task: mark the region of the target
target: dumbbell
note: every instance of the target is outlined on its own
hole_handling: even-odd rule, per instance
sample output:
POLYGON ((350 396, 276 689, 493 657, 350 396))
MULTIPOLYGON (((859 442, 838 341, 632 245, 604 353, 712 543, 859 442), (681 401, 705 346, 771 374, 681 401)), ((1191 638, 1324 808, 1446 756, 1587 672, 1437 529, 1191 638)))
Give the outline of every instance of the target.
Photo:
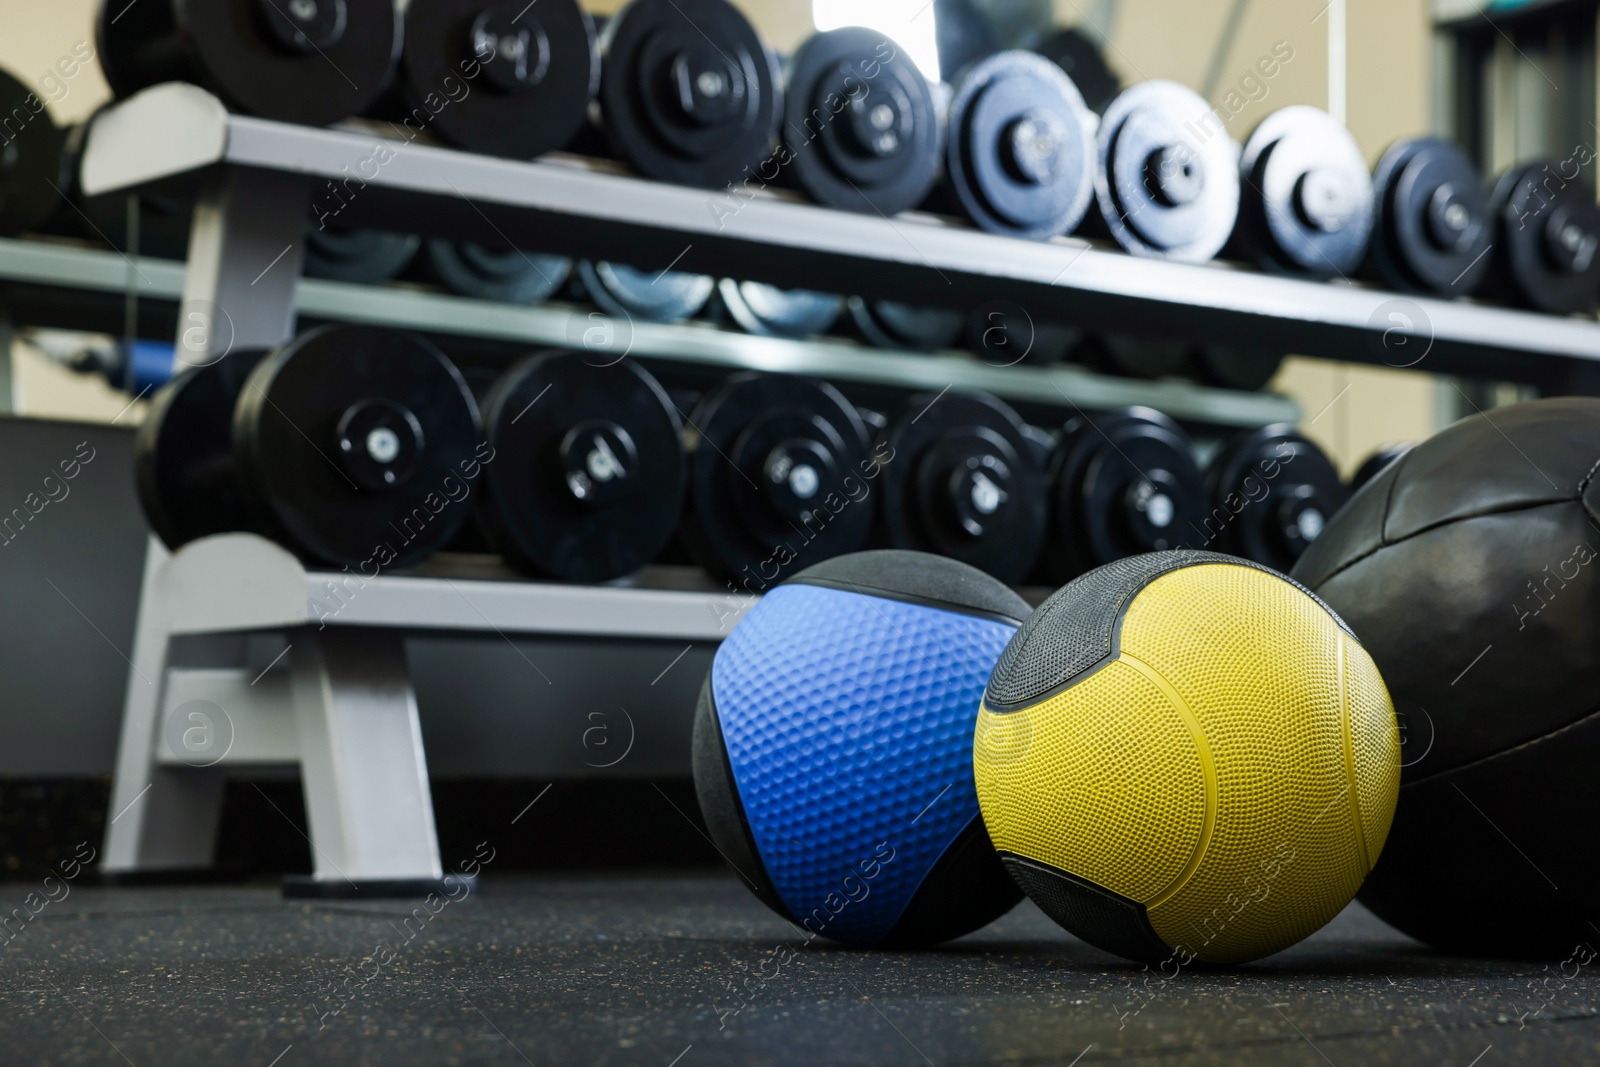
POLYGON ((966 337, 969 349, 992 366, 1005 367, 1019 364, 1052 365, 1067 359, 1082 344, 1083 334, 1079 328, 1057 323, 1037 320, 1021 306, 1008 301, 994 301, 976 308, 967 318, 966 337))
POLYGON ((39 229, 55 212, 63 194, 74 188, 72 160, 66 151, 67 133, 55 124, 40 97, 15 77, 0 69, 0 115, 6 116, 5 143, 0 148, 0 236, 14 236, 39 229))
POLYGON ((269 352, 240 351, 183 371, 156 393, 134 446, 139 496, 152 529, 172 549, 209 534, 248 530, 273 538, 310 562, 357 571, 366 576, 415 564, 449 541, 469 517, 480 474, 496 458, 483 439, 477 406, 459 372, 437 348, 417 335, 373 327, 321 327, 269 352))
POLYGON ((328 229, 312 225, 307 228, 302 272, 307 277, 357 284, 376 285, 397 277, 414 258, 422 242, 418 236, 374 230, 350 230, 328 229))
POLYGON ((529 573, 580 582, 600 582, 628 575, 656 557, 672 539, 684 503, 685 469, 681 419, 659 382, 630 359, 607 364, 589 363, 581 352, 551 351, 526 358, 502 375, 483 400, 485 435, 496 459, 485 467, 477 509, 488 539, 510 563, 529 573))
POLYGON ((1067 422, 1049 464, 1049 532, 1043 557, 1046 572, 1055 583, 1064 582, 1104 564, 1140 553, 1198 546, 1200 523, 1207 509, 1206 485, 1188 435, 1166 415, 1146 407, 1134 407, 1093 417, 1080 414, 1067 422))
POLYGON ((676 272, 647 272, 608 262, 579 261, 577 268, 579 280, 588 298, 607 314, 615 318, 660 323, 674 323, 693 317, 706 305, 716 287, 713 277, 676 272))
POLYGON ((1375 451, 1362 462, 1349 482, 1349 490, 1352 495, 1383 472, 1388 466, 1402 457, 1414 447, 1411 443, 1386 446, 1375 451))
POLYGON ((565 257, 525 252, 515 249, 493 249, 472 243, 430 238, 426 243, 422 257, 430 278, 457 294, 483 300, 526 305, 542 304, 566 284, 573 270, 573 261, 565 257))
POLYGON ((165 81, 190 81, 212 91, 231 109, 271 119, 320 127, 368 110, 388 84, 402 44, 401 16, 393 0, 137 0, 104 0, 95 25, 99 55, 105 78, 119 99, 165 81))
POLYGON ((705 568, 757 592, 812 564, 865 547, 874 522, 872 499, 881 470, 861 415, 832 385, 813 379, 771 374, 746 373, 734 376, 699 403, 689 419, 690 461, 690 501, 683 528, 684 542, 705 568))
POLYGON ((1358 268, 1366 252, 1374 222, 1373 184, 1362 153, 1344 125, 1319 108, 1297 105, 1276 110, 1259 123, 1246 141, 1240 161, 1241 201, 1238 223, 1229 248, 1231 255, 1270 270, 1324 276, 1346 276, 1358 268))
POLYGON ((835 323, 844 310, 845 298, 835 295, 803 290, 782 289, 761 283, 723 279, 718 282, 717 293, 729 316, 746 332, 757 335, 791 338, 806 338, 826 333, 835 323))
POLYGON ((1468 295, 1476 291, 1490 268, 1489 246, 1493 238, 1493 226, 1480 175, 1459 147, 1434 137, 1399 141, 1387 150, 1374 170, 1375 220, 1368 271, 1394 289, 1450 296, 1468 295))
POLYGON ((803 43, 784 68, 785 107, 782 131, 788 158, 778 157, 810 197, 822 205, 889 217, 922 203, 938 179, 943 145, 943 129, 928 81, 902 47, 878 32, 859 26, 816 33, 803 43))
POLYGON ((875 347, 898 350, 931 351, 949 348, 956 345, 967 327, 966 316, 955 310, 850 296, 846 303, 852 325, 867 342, 875 347))
POLYGON ((1118 244, 1136 255, 1190 262, 1210 261, 1223 247, 1234 228, 1239 208, 1239 148, 1211 107, 1198 94, 1171 81, 1148 81, 1125 90, 1114 99, 1102 117, 1097 137, 1096 193, 1102 220, 1118 244))
POLYGON ((1206 342, 1194 346, 1190 353, 1194 376, 1204 384, 1230 389, 1246 391, 1258 391, 1265 388, 1278 373, 1285 357, 1279 350, 1206 342))
POLYGON ((1490 197, 1490 211, 1495 235, 1487 290, 1516 305, 1557 314, 1588 313, 1600 303, 1600 212, 1593 183, 1580 175, 1575 163, 1570 160, 1532 163, 1512 168, 1499 178, 1490 197), (1571 177, 1561 173, 1571 165, 1571 177))
POLYGON ((1093 370, 1115 375, 1154 379, 1175 375, 1183 369, 1189 358, 1189 346, 1183 343, 1161 339, 1110 334, 1091 334, 1084 338, 1073 353, 1074 360, 1093 370))
POLYGON ((1033 50, 1056 65, 1071 78, 1081 93, 1087 106, 1097 115, 1103 113, 1122 88, 1121 81, 1108 65, 1102 50, 1092 39, 1076 28, 1064 28, 1052 32, 1036 45, 1033 50))
POLYGON ((1033 567, 1043 544, 1047 525, 1044 471, 1022 419, 1007 405, 989 394, 951 392, 913 396, 891 421, 879 449, 884 459, 881 507, 884 532, 893 547, 942 554, 977 567, 1006 582, 1019 583, 1033 567))
POLYGON ((719 188, 755 174, 776 143, 782 104, 777 61, 745 17, 725 0, 633 0, 609 19, 601 32, 602 74, 599 102, 605 131, 614 150, 644 176, 693 186, 719 188))
POLYGON ((1233 554, 1287 573, 1346 500, 1349 493, 1326 453, 1287 424, 1275 424, 1234 437, 1216 455, 1207 469, 1206 482, 1210 511, 1199 523, 1200 542, 1192 545, 1233 554))
POLYGON ((965 214, 987 232, 1041 239, 1075 230, 1093 200, 1097 156, 1095 142, 1096 117, 1088 109, 1072 80, 1050 61, 1027 51, 1004 51, 979 62, 964 72, 953 87, 945 165, 947 178, 965 214))

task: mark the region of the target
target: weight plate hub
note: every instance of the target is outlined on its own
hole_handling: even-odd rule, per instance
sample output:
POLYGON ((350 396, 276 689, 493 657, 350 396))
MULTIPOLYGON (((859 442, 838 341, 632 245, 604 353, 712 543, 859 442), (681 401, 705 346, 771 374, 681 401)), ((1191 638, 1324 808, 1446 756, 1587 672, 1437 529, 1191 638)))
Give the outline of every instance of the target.
POLYGON ((1321 109, 1298 105, 1277 110, 1259 124, 1246 142, 1241 159, 1241 204, 1238 231, 1240 256, 1266 268, 1324 276, 1345 275, 1357 268, 1366 252, 1374 222, 1373 183, 1360 150, 1346 128, 1321 109))
POLYGON ((982 230, 1040 240, 1072 231, 1082 219, 1093 197, 1096 161, 1095 132, 1097 122, 1069 77, 1050 61, 1029 52, 1010 51, 997 54, 973 66, 958 80, 950 110, 946 165, 950 181, 965 212, 982 230))
POLYGON ((950 348, 957 343, 966 327, 965 317, 958 311, 905 304, 899 302, 850 297, 847 302, 852 321, 863 337, 874 347, 899 350, 930 351, 950 348))
POLYGON ((154 84, 174 80, 195 82, 218 95, 230 108, 267 118, 310 125, 325 125, 367 110, 388 84, 402 43, 401 17, 393 0, 141 0, 134 4, 109 0, 101 7, 96 31, 102 68, 116 96, 124 97, 154 84))
POLYGON ((745 17, 724 0, 634 0, 608 21, 600 36, 603 58, 600 102, 606 131, 617 152, 647 177, 715 189, 751 176, 774 146, 782 108, 776 61, 745 17))
POLYGON ((1101 213, 1116 241, 1133 254, 1191 262, 1204 262, 1217 255, 1234 229, 1239 206, 1239 149, 1201 96, 1173 82, 1149 81, 1120 93, 1107 110, 1098 129, 1096 191, 1101 213))
POLYGON ((603 311, 612 317, 661 323, 674 323, 693 317, 704 307, 715 289, 715 279, 708 276, 669 271, 663 272, 647 272, 608 262, 581 261, 578 265, 579 276, 590 299, 603 311))
POLYGON ((24 84, 5 72, 0 72, 0 115, 6 119, 0 150, 0 236, 15 236, 38 229, 54 214, 62 194, 70 194, 76 183, 65 152, 67 133, 56 126, 45 107, 44 101, 24 84))
POLYGON ((839 296, 804 290, 787 290, 760 283, 722 279, 718 284, 718 293, 729 314, 742 329, 751 334, 792 338, 804 338, 826 333, 834 324, 844 309, 844 299, 839 296))
POLYGON ((786 69, 784 134, 794 176, 814 200, 828 206, 889 217, 922 203, 937 181, 944 137, 929 84, 904 49, 878 32, 857 26, 814 34, 795 52, 786 69))
POLYGON ((308 277, 371 285, 382 283, 399 275, 415 256, 422 242, 418 236, 371 230, 329 230, 310 226, 307 232, 303 273, 308 277))
POLYGON ((681 421, 664 390, 651 375, 629 360, 603 366, 591 364, 578 352, 554 351, 524 359, 502 376, 486 398, 483 412, 487 438, 497 458, 486 469, 478 507, 491 540, 511 563, 529 572, 577 582, 601 582, 630 574, 657 556, 672 539, 683 504, 685 476, 681 421))
POLYGON ((270 534, 310 560, 372 574, 418 563, 452 538, 469 516, 482 470, 496 459, 484 439, 477 406, 461 374, 435 346, 416 335, 374 327, 324 327, 275 350, 253 370, 235 410, 233 434, 236 467, 241 486, 270 534))
POLYGON ((1322 450, 1287 424, 1268 426, 1235 438, 1216 455, 1207 471, 1206 484, 1211 512, 1200 521, 1201 542, 1192 547, 1215 549, 1246 558, 1287 573, 1346 500, 1348 492, 1331 461, 1322 450))
POLYGON ((691 420, 691 503, 685 531, 687 545, 707 568, 757 592, 816 562, 863 548, 872 530, 873 510, 869 499, 879 467, 871 457, 868 431, 856 409, 832 386, 812 379, 751 373, 735 376, 697 407, 691 420))
POLYGON ((1495 246, 1493 271, 1498 288, 1518 305, 1558 314, 1591 312, 1600 300, 1600 213, 1593 184, 1579 175, 1576 165, 1570 160, 1531 164, 1510 170, 1497 182, 1491 198, 1491 210, 1498 236, 1495 246), (1561 173, 1571 167, 1571 177, 1561 173))
POLYGON ((948 394, 914 396, 889 427, 882 452, 892 458, 885 468, 882 502, 885 530, 893 547, 932 552, 960 560, 1011 584, 1023 579, 1039 555, 1046 532, 1045 482, 1042 468, 1021 418, 1008 406, 988 394, 948 394))
POLYGON ((1393 288, 1455 296, 1468 295, 1479 287, 1491 265, 1486 252, 1494 236, 1489 207, 1478 172, 1458 147, 1440 139, 1422 138, 1398 142, 1384 154, 1373 174, 1376 216, 1372 254, 1378 274, 1393 288))
POLYGON ((516 249, 495 250, 474 244, 432 239, 427 242, 426 252, 427 262, 433 276, 448 289, 464 296, 505 303, 532 305, 541 303, 553 296, 569 279, 573 268, 572 260, 560 256, 526 253, 516 249))
POLYGON ((567 145, 586 123, 590 103, 598 91, 601 67, 598 40, 592 19, 572 0, 496 3, 486 0, 411 0, 405 11, 405 39, 401 67, 401 95, 417 120, 445 140, 475 152, 527 160, 567 145))
POLYGON ((234 475, 232 459, 232 427, 234 410, 247 378, 266 353, 261 350, 231 352, 210 365, 188 367, 152 395, 150 409, 134 440, 136 486, 147 522, 166 546, 174 550, 189 542, 208 535, 249 530, 252 525, 250 512, 234 475))
POLYGON ((1170 418, 1151 408, 1134 407, 1092 419, 1081 415, 1068 422, 1050 463, 1050 534, 1044 556, 1051 578, 1062 583, 1098 566, 1139 553, 1195 546, 1206 507, 1205 480, 1195 459, 1191 440, 1170 418))

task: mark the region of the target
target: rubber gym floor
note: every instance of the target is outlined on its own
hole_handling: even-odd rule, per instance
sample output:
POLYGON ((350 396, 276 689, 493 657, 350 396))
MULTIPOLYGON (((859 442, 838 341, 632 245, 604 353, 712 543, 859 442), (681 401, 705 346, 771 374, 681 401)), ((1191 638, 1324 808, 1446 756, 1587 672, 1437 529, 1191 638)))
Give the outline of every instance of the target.
POLYGON ((1441 956, 1395 933, 1355 904, 1317 935, 1281 955, 1238 969, 1160 974, 1110 957, 1064 934, 1027 901, 986 929, 934 951, 883 953, 808 944, 729 874, 701 871, 485 876, 479 891, 434 913, 398 902, 285 901, 274 885, 168 888, 79 888, 44 909, 0 949, 0 1061, 9 1064, 231 1064, 288 1067, 304 1064, 577 1064, 700 1067, 715 1064, 1140 1064, 1472 1065, 1600 1063, 1599 967, 1579 961, 1480 961, 1441 956))

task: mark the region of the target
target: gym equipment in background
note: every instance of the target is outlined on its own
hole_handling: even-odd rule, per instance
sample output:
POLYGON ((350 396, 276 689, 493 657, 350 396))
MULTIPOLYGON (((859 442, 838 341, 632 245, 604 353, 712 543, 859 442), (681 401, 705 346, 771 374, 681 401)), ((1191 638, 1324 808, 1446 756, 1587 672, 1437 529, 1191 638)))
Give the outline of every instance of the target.
POLYGON ((513 304, 532 305, 542 303, 557 293, 567 282, 573 272, 573 261, 565 257, 525 252, 517 249, 492 249, 474 243, 432 239, 426 242, 424 258, 430 277, 455 293, 473 298, 513 304))
POLYGON ((1357 269, 1366 253, 1374 222, 1373 186, 1363 154, 1344 125, 1319 108, 1297 105, 1276 110, 1259 123, 1246 141, 1240 161, 1241 199, 1238 224, 1230 250, 1235 256, 1267 269, 1323 276, 1347 276, 1357 269))
POLYGON ((583 353, 557 350, 532 356, 516 364, 491 388, 483 403, 484 434, 496 458, 485 466, 477 508, 489 540, 510 563, 530 573, 578 582, 600 582, 629 575, 656 557, 672 539, 684 503, 685 469, 681 420, 661 385, 632 360, 591 364, 583 353))
POLYGON ((1468 295, 1476 291, 1489 269, 1493 226, 1480 175, 1458 146, 1433 138, 1417 138, 1399 141, 1387 150, 1374 171, 1375 223, 1369 258, 1372 270, 1387 285, 1401 290, 1451 296, 1468 295))
POLYGON ((881 465, 860 414, 833 386, 815 379, 749 372, 735 375, 697 405, 690 419, 690 500, 683 526, 684 542, 698 561, 710 572, 738 581, 749 591, 761 592, 790 571, 864 548, 873 526, 873 494, 879 492, 881 465))
POLYGON ((646 272, 618 264, 583 260, 577 263, 578 276, 588 298, 611 317, 659 323, 674 323, 693 317, 703 308, 711 297, 717 283, 713 277, 672 271, 646 272))
POLYGON ((932 351, 950 348, 958 344, 967 323, 961 312, 945 308, 930 307, 852 296, 846 302, 852 325, 870 345, 881 348, 917 351, 932 351))
POLYGON ((1164 339, 1107 334, 1094 334, 1086 337, 1073 353, 1074 360, 1096 371, 1130 377, 1154 379, 1175 375, 1183 370, 1189 358, 1189 347, 1185 344, 1164 339))
POLYGON ((1066 360, 1080 345, 1083 339, 1082 331, 1076 327, 1050 322, 1037 322, 1019 305, 1003 301, 989 303, 975 310, 967 319, 966 339, 969 349, 992 366, 1033 365, 1052 365, 1066 360))
POLYGON ((1119 245, 1135 255, 1199 263, 1217 256, 1234 229, 1239 209, 1239 147, 1202 97, 1177 83, 1157 80, 1140 83, 1122 92, 1104 112, 1097 136, 1096 192, 1102 219, 1119 245))
POLYGON ((891 421, 879 447, 887 459, 880 492, 884 531, 892 547, 937 553, 970 564, 1009 584, 1022 581, 1038 557, 1046 531, 1044 470, 1022 420, 1014 410, 990 394, 951 392, 912 396, 891 421))
POLYGON ((1509 170, 1497 181, 1490 198, 1494 246, 1487 289, 1510 303, 1555 314, 1591 313, 1600 303, 1600 213, 1594 183, 1581 176, 1574 161, 1529 163, 1509 170), (1570 178, 1559 172, 1568 165, 1574 170, 1570 178))
POLYGON ((24 327, 17 330, 17 338, 52 361, 76 373, 99 376, 113 389, 129 394, 137 399, 165 384, 174 375, 175 347, 171 341, 129 340, 109 336, 48 328, 24 327))
POLYGON ((974 722, 984 685, 1000 653, 1030 609, 1005 585, 959 562, 910 552, 874 551, 852 554, 806 569, 763 596, 718 648, 697 706, 693 739, 694 780, 702 811, 715 845, 769 908, 812 934, 853 945, 906 948, 935 944, 975 931, 1011 909, 1022 896, 997 859, 979 812, 972 772, 974 722))
POLYGON ((1371 655, 1330 610, 1301 587, 1262 566, 1207 552, 1178 551, 1138 556, 1106 565, 1068 584, 1043 604, 1013 637, 987 685, 975 735, 974 771, 982 815, 1006 868, 1042 910, 1075 935, 1106 951, 1155 966, 1182 968, 1192 962, 1239 963, 1281 951, 1322 927, 1351 901, 1383 849, 1395 811, 1402 749, 1390 698, 1371 655))
POLYGON ((1288 424, 1277 424, 1234 436, 1213 458, 1205 475, 1210 511, 1200 522, 1200 543, 1194 545, 1236 555, 1286 573, 1323 532, 1326 525, 1345 502, 1349 494, 1330 458, 1317 446, 1288 424))
POLYGON ((600 36, 603 59, 599 99, 605 132, 615 151, 645 177, 717 189, 755 174, 776 143, 782 107, 777 61, 745 17, 725 0, 633 0, 607 21, 600 36))
POLYGON ((1103 564, 1141 553, 1193 546, 1203 540, 1199 525, 1207 509, 1205 482, 1188 435, 1167 416, 1148 407, 1134 407, 1093 417, 1080 414, 1067 422, 1049 465, 1049 531, 1043 556, 1046 573, 1056 585, 1103 564))
POLYGON ((1380 448, 1367 457, 1359 466, 1349 482, 1349 490, 1352 495, 1374 479, 1391 464, 1410 451, 1414 446, 1410 444, 1400 444, 1380 448))
POLYGON ((602 64, 594 22, 574 0, 549 0, 523 7, 500 0, 410 0, 405 6, 404 40, 394 102, 384 109, 417 116, 426 129, 447 141, 471 151, 510 158, 531 159, 567 145, 586 124, 590 104, 598 91, 602 64))
POLYGON ((782 289, 762 283, 721 279, 718 283, 717 294, 728 314, 741 329, 750 334, 800 339, 823 334, 832 328, 844 310, 844 297, 807 290, 782 289))
POLYGON ((950 110, 945 166, 947 178, 967 216, 988 232, 1041 240, 1074 230, 1092 203, 1096 165, 1095 120, 1072 81, 1053 63, 1029 52, 1007 51, 982 60, 964 72, 956 82, 950 110))
POLYGON ((1575 833, 1600 817, 1593 767, 1600 748, 1600 660, 1593 654, 1600 636, 1595 574, 1600 492, 1593 475, 1600 458, 1600 399, 1563 397, 1511 405, 1457 422, 1384 468, 1334 521, 1293 571, 1353 627, 1385 675, 1404 726, 1402 797, 1388 848, 1361 892, 1362 903, 1391 925, 1446 952, 1561 958, 1576 941, 1592 940, 1600 862, 1593 850, 1575 846, 1575 833))
POLYGON ((1203 342, 1191 349, 1189 353, 1194 376, 1203 383, 1236 390, 1257 391, 1265 388, 1276 375, 1286 357, 1280 351, 1203 342))
POLYGON ((325 229, 312 225, 307 228, 302 273, 307 277, 369 285, 379 284, 397 277, 415 257, 423 240, 415 235, 372 230, 345 230, 325 229))
POLYGON ((813 200, 825 206, 890 217, 922 203, 937 181, 943 148, 943 126, 928 82, 902 47, 873 29, 851 27, 814 34, 802 44, 784 68, 785 104, 782 134, 788 159, 778 158, 813 200))
POLYGON ((367 111, 388 85, 402 45, 402 18, 393 0, 207 0, 140 0, 137 4, 104 0, 95 25, 99 58, 105 78, 119 99, 166 80, 194 82, 217 95, 230 109, 281 121, 321 126, 367 111))
POLYGON ((1069 76, 1082 95, 1087 106, 1096 114, 1103 114, 1122 88, 1121 82, 1106 62, 1102 49, 1082 31, 1076 28, 1063 28, 1052 33, 1035 45, 1033 50, 1053 63, 1069 76))
POLYGON ((77 157, 66 152, 67 132, 55 124, 41 98, 25 84, 5 71, 0 69, 0 115, 6 116, 6 142, 0 156, 0 236, 12 237, 39 229, 56 211, 63 197, 75 187, 72 162, 77 157), (37 110, 28 104, 31 99, 37 110))

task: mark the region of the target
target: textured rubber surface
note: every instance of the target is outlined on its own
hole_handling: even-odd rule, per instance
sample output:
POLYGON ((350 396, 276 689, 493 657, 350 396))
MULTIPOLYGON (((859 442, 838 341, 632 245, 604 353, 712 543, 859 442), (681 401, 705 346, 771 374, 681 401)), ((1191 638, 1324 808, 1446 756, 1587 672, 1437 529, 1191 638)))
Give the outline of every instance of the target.
POLYGON ((829 560, 795 574, 792 583, 818 584, 864 593, 885 594, 955 611, 989 614, 1018 625, 1032 613, 1026 601, 1008 587, 973 567, 955 560, 931 559, 927 554, 903 550, 885 549, 859 552, 829 560))
POLYGON ((1372 660, 1330 611, 1297 585, 1262 567, 1201 553, 1162 553, 1114 564, 1073 583, 1046 602, 1018 634, 997 668, 990 689, 1030 703, 1016 710, 980 711, 974 767, 984 818, 997 849, 1046 864, 1145 906, 1151 926, 1167 945, 1208 962, 1238 962, 1277 952, 1321 927, 1351 900, 1384 844, 1399 785, 1399 739, 1392 707, 1372 660))
POLYGON ((1173 952, 1152 929, 1144 908, 1136 902, 1092 884, 1046 864, 1014 855, 1004 855, 1002 859, 1008 872, 1046 914, 1096 947, 1129 958, 1154 963, 1170 956, 1173 952))

